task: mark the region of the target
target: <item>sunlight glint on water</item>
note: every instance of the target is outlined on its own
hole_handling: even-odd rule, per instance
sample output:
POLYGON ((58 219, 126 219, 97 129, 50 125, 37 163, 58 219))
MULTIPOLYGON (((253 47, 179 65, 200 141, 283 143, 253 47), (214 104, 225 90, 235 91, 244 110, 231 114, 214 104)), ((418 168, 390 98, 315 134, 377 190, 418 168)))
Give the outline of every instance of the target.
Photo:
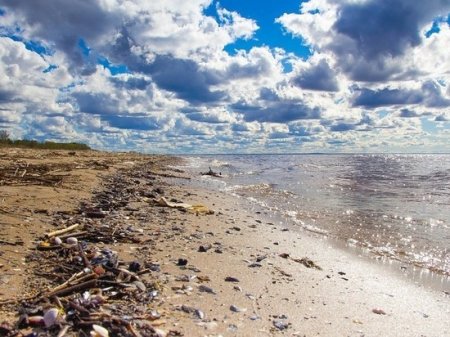
POLYGON ((443 274, 450 275, 450 155, 227 155, 213 156, 189 157, 189 165, 194 174, 210 166, 215 171, 222 172, 223 178, 199 178, 197 183, 207 183, 210 188, 225 189, 230 192, 250 199, 262 206, 275 210, 294 220, 298 226, 310 231, 327 234, 332 237, 367 250, 373 254, 394 259, 443 274))

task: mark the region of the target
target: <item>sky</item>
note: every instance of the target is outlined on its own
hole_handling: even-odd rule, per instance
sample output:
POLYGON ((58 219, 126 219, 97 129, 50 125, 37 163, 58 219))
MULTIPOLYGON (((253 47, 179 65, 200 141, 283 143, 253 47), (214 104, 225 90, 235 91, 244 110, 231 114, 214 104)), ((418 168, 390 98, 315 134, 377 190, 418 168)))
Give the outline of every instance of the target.
POLYGON ((412 153, 434 152, 450 153, 450 0, 413 1, 409 0, 282 0, 188 0, 0 0, 0 129, 7 130, 13 139, 26 139, 83 142, 97 149, 154 153, 377 153, 381 152, 412 153))

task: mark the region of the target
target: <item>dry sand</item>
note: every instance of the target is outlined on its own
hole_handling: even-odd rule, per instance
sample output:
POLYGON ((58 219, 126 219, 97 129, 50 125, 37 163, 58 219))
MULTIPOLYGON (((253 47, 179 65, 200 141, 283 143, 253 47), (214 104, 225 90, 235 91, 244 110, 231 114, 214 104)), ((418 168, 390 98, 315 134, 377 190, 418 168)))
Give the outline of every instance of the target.
MULTIPOLYGON (((150 245, 130 244, 117 244, 112 246, 125 261, 151 261, 161 266, 161 271, 145 276, 144 282, 158 282, 160 291, 155 299, 145 310, 156 310, 162 314, 163 324, 159 328, 165 331, 173 331, 186 336, 450 336, 450 297, 444 291, 437 291, 414 282, 354 254, 331 247, 326 238, 292 230, 238 198, 222 193, 182 186, 184 179, 167 178, 157 174, 155 185, 167 199, 175 199, 192 204, 200 203, 215 211, 213 215, 195 214, 177 209, 158 206, 151 198, 137 199, 133 206, 148 216, 142 221, 133 220, 133 226, 143 230, 144 235, 152 239, 150 245), (311 261, 322 269, 309 268, 297 261, 302 258, 311 261), (187 266, 178 266, 177 261, 182 258, 187 260, 187 266), (225 282, 226 277, 235 277, 237 282, 225 282)), ((81 199, 89 199, 90 192, 101 183, 101 177, 132 161, 137 163, 147 158, 135 155, 118 157, 114 155, 85 153, 71 159, 90 161, 89 156, 101 156, 97 160, 110 160, 109 169, 100 170, 88 169, 75 170, 79 178, 77 183, 60 187, 27 186, 23 187, 1 186, 1 240, 12 243, 22 239, 23 245, 0 244, 1 259, 0 298, 5 299, 20 296, 26 288, 22 281, 37 266, 25 264, 24 259, 29 249, 33 248, 36 237, 55 228, 52 224, 52 213, 59 209, 74 210, 81 199)), ((71 157, 62 152, 60 157, 52 155, 52 160, 67 162, 71 157)), ((14 313, 10 309, 0 314, 1 318, 11 320, 14 313)), ((3 166, 12 154, 1 151, 0 156, 3 166)), ((174 175, 185 175, 175 170, 174 175)))

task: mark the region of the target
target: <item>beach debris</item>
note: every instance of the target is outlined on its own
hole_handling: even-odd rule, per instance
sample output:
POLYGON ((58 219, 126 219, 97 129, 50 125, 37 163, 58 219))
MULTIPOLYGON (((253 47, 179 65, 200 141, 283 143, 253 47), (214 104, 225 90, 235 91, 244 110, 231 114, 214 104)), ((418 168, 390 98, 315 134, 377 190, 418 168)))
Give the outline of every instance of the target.
POLYGON ((157 200, 156 201, 157 204, 164 207, 176 208, 181 210, 190 211, 198 215, 201 214, 214 214, 214 211, 209 209, 205 206, 201 204, 192 205, 187 203, 179 202, 175 202, 169 201, 164 197, 162 197, 157 200))
POLYGON ((292 258, 293 261, 299 263, 303 264, 305 267, 309 268, 313 268, 318 270, 322 270, 322 268, 315 263, 315 262, 310 259, 306 257, 298 259, 295 258, 292 258))
POLYGON ((239 283, 240 282, 238 278, 230 276, 226 276, 228 277, 225 277, 225 282, 239 283))
POLYGON ((200 175, 205 175, 210 176, 217 177, 221 178, 222 177, 221 172, 218 173, 213 171, 210 166, 209 169, 209 170, 205 172, 200 172, 200 175))
POLYGON ((290 256, 290 254, 286 253, 283 253, 279 254, 280 257, 286 259, 288 259, 290 256))
POLYGON ((378 308, 374 308, 373 310, 372 308, 372 312, 379 315, 386 315, 386 312, 382 309, 378 308))
POLYGON ((288 277, 292 277, 293 275, 287 272, 276 266, 273 268, 278 271, 282 276, 288 277))

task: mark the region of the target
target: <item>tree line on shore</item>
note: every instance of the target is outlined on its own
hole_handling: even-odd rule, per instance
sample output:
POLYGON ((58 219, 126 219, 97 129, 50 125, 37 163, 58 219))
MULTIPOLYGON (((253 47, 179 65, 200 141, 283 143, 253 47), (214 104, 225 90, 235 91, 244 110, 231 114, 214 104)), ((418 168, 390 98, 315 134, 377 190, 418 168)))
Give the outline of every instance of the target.
POLYGON ((49 149, 78 150, 88 150, 92 149, 87 145, 82 143, 73 142, 65 143, 49 141, 45 141, 41 142, 34 140, 23 139, 13 140, 10 137, 9 133, 5 130, 0 130, 0 147, 15 147, 26 148, 45 149, 49 149))

